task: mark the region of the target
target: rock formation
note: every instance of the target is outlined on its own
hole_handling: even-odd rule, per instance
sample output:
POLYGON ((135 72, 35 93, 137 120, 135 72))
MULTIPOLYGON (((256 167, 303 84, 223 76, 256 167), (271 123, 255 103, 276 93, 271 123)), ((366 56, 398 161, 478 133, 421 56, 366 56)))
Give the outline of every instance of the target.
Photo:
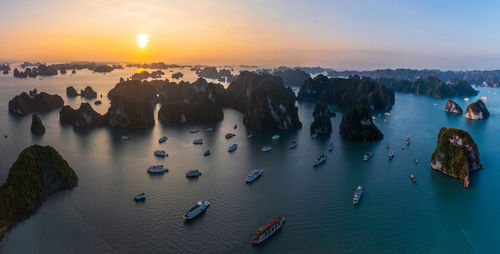
POLYGON ((478 120, 488 118, 490 114, 486 106, 482 100, 477 100, 477 101, 468 105, 465 116, 467 119, 478 120))
POLYGON ((365 142, 378 140, 383 138, 383 135, 373 122, 372 117, 370 110, 366 107, 362 107, 351 110, 343 115, 341 124, 340 125, 340 134, 349 140, 365 142))
POLYGON ((181 72, 177 72, 175 73, 174 73, 170 76, 174 79, 179 79, 183 77, 185 75, 181 72))
POLYGON ((378 79, 379 83, 383 84, 385 86, 393 88, 395 92, 413 93, 419 95, 425 95, 436 98, 456 97, 465 96, 473 96, 479 93, 475 90, 474 90, 470 84, 464 80, 458 80, 455 84, 451 82, 444 83, 435 76, 429 76, 423 79, 417 79, 413 82, 406 80, 399 80, 382 78, 378 79))
POLYGON ((439 131, 437 146, 431 157, 431 168, 453 177, 461 179, 464 181, 464 187, 469 187, 469 176, 471 172, 482 168, 480 161, 479 154, 477 146, 471 136, 463 130, 451 128, 448 129, 444 127, 439 131))
POLYGON ((75 187, 78 182, 78 178, 74 171, 55 149, 49 146, 44 146, 34 145, 23 150, 16 161, 10 169, 7 180, 0 188, 0 241, 6 232, 18 223, 36 212, 37 210, 50 195, 60 190, 75 187))
POLYGON ((456 102, 452 100, 448 99, 448 100, 445 106, 445 112, 449 113, 462 114, 463 112, 462 108, 456 102))
POLYGON ((310 78, 310 75, 302 70, 298 69, 294 69, 286 67, 279 67, 270 74, 272 75, 281 77, 285 86, 293 86, 297 87, 301 86, 306 79, 310 78))
POLYGON ((30 113, 35 112, 47 112, 57 108, 63 107, 64 103, 63 99, 57 95, 50 95, 44 92, 40 93, 31 98, 27 93, 24 92, 19 95, 15 96, 13 99, 9 101, 9 111, 24 116, 30 113))
POLYGON ((66 93, 67 97, 75 97, 79 95, 76 90, 73 86, 70 86, 66 88, 66 93))
MULTIPOLYGON (((150 78, 154 79, 158 79, 162 77, 165 73, 164 72, 160 70, 155 70, 157 71, 152 71, 151 73, 147 71, 143 71, 138 73, 134 73, 131 77, 132 80, 142 80, 150 78)), ((122 79, 121 77, 120 82, 124 82, 123 77, 122 79)))
POLYGON ((313 114, 314 121, 311 124, 310 129, 310 133, 313 134, 317 133, 318 134, 330 134, 332 131, 332 126, 330 118, 335 117, 335 113, 331 111, 326 103, 324 103, 318 102, 315 107, 313 114))
POLYGON ((94 127, 108 125, 107 116, 103 116, 92 109, 91 105, 88 103, 81 103, 81 104, 78 110, 73 109, 69 106, 64 106, 59 113, 60 117, 60 122, 67 124, 71 124, 74 127, 94 127))
POLYGON ((120 95, 112 96, 111 105, 106 114, 109 120, 109 127, 132 128, 147 128, 155 126, 154 113, 154 104, 150 101, 142 97, 133 98, 128 96, 120 95))
POLYGON ((206 97, 195 102, 191 103, 180 102, 167 104, 163 104, 158 113, 158 120, 168 123, 175 123, 198 122, 215 122, 223 120, 223 112, 221 107, 206 97))
POLYGON ((45 133, 45 128, 40 118, 37 114, 33 114, 32 117, 31 131, 32 133, 37 135, 41 135, 45 133))
POLYGON ((83 91, 82 89, 80 95, 85 98, 89 99, 96 98, 97 96, 97 92, 96 92, 91 88, 93 87, 87 86, 83 91))

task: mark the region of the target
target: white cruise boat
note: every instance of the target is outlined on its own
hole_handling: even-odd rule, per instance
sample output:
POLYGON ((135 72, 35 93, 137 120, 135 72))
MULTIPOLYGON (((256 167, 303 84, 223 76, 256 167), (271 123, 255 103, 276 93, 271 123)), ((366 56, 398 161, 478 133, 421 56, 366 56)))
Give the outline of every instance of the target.
POLYGON ((410 145, 410 139, 411 138, 407 137, 406 141, 405 141, 407 146, 410 145))
POLYGON ((213 132, 214 130, 214 128, 212 127, 208 128, 206 128, 205 131, 208 132, 213 132))
POLYGON ((292 141, 288 147, 289 150, 293 149, 297 147, 297 142, 296 141, 292 141))
POLYGON ((136 201, 144 201, 146 199, 146 195, 145 193, 141 193, 141 194, 136 195, 134 199, 136 201))
POLYGON ((354 205, 358 204, 363 193, 363 188, 362 186, 358 186, 353 197, 353 205, 354 205))
POLYGON ((391 117, 391 114, 387 112, 385 114, 386 117, 391 117))
POLYGON ((207 201, 198 201, 194 206, 187 210, 183 217, 185 220, 193 219, 201 213, 206 210, 206 208, 211 204, 207 201))
POLYGON ((313 166, 318 166, 322 164, 326 161, 327 157, 327 156, 323 154, 321 155, 313 161, 313 166))
POLYGON ((272 148, 271 146, 265 146, 261 148, 261 152, 267 152, 273 149, 272 148))
POLYGON ((394 153, 391 151, 389 151, 388 154, 388 159, 391 160, 394 158, 394 153))
POLYGON ((129 137, 127 136, 121 136, 121 140, 129 140, 129 137))
POLYGON ((228 149, 228 152, 232 152, 236 150, 238 145, 236 144, 231 144, 228 149))
POLYGON ((285 221, 285 218, 279 216, 274 218, 269 222, 265 225, 260 227, 254 234, 251 240, 252 244, 258 244, 269 238, 272 235, 278 230, 281 228, 285 221))
POLYGON ((193 178, 201 176, 201 172, 198 170, 188 170, 190 171, 186 172, 186 177, 191 178, 193 178))
POLYGON ((158 157, 164 157, 168 156, 164 150, 156 150, 155 152, 154 150, 154 155, 158 157))
POLYGON ((319 135, 316 133, 315 133, 311 135, 311 138, 314 139, 319 135))
POLYGON ((249 139, 251 139, 253 136, 253 134, 250 134, 246 137, 249 139))
POLYGON ((191 128, 190 133, 195 134, 193 133, 197 133, 200 131, 196 129, 192 129, 191 128))
POLYGON ((278 140, 280 137, 281 136, 276 134, 272 136, 272 140, 278 140))
POLYGON ((147 171, 148 173, 152 174, 163 173, 168 172, 168 169, 164 168, 164 166, 162 165, 157 165, 155 166, 150 166, 147 171))
POLYGON ((372 153, 371 155, 371 152, 366 152, 363 157, 364 162, 365 161, 368 161, 371 157, 372 153))
POLYGON ((193 141, 193 144, 198 145, 204 144, 203 143, 203 139, 197 139, 193 141))
POLYGON ((229 139, 235 136, 235 134, 231 133, 227 133, 225 136, 226 139, 229 139))
POLYGON ((252 182, 262 175, 263 173, 263 169, 255 169, 251 171, 248 175, 246 179, 247 184, 248 183, 252 182))
POLYGON ((159 143, 163 143, 167 141, 168 138, 165 136, 163 138, 162 136, 159 140, 159 143))
POLYGON ((334 146, 333 142, 331 143, 330 144, 328 150, 329 151, 331 152, 332 150, 333 152, 334 146))

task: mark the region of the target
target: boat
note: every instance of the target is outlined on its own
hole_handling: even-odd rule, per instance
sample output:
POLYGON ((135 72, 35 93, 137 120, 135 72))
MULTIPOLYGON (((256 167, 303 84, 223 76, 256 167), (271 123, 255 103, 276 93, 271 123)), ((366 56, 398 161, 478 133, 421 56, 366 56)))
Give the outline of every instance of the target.
POLYGON ((169 155, 163 150, 156 150, 155 152, 154 150, 154 155, 158 157, 165 157, 169 155))
POLYGON ((331 152, 332 150, 333 152, 334 146, 333 142, 331 143, 330 144, 328 150, 329 151, 331 152))
POLYGON ((205 131, 208 132, 213 132, 214 130, 214 128, 210 127, 212 128, 206 128, 205 131))
POLYGON ((121 136, 121 140, 129 140, 129 137, 127 136, 121 136))
POLYGON ((410 145, 410 139, 411 138, 407 137, 406 141, 405 141, 407 146, 410 145))
POLYGON ((193 133, 197 133, 200 131, 196 129, 192 129, 191 128, 190 133, 195 134, 193 133))
POLYGON ((248 183, 252 182, 262 175, 263 173, 263 169, 255 169, 251 171, 248 175, 246 179, 247 184, 248 183))
POLYGON ((400 148, 403 150, 405 150, 405 147, 403 146, 400 148))
POLYGON ((371 157, 372 153, 371 155, 371 152, 366 152, 363 157, 364 162, 365 161, 368 161, 371 157))
POLYGON ((147 171, 148 173, 152 174, 163 173, 168 172, 168 169, 164 168, 164 166, 162 165, 157 165, 155 166, 150 166, 147 171))
POLYGON ((144 201, 146 199, 146 195, 145 193, 141 193, 141 194, 136 195, 134 199, 136 201, 144 201))
POLYGON ((353 197, 353 205, 354 205, 358 204, 363 193, 363 188, 362 186, 358 186, 353 197))
POLYGON ((322 154, 320 156, 313 161, 313 166, 318 166, 322 164, 326 161, 327 157, 326 155, 322 154))
POLYGON ((253 134, 250 134, 246 137, 249 139, 251 139, 253 136, 253 134))
POLYGON ((237 124, 235 124, 233 129, 237 129, 237 124))
POLYGON ((487 97, 483 96, 482 98, 481 96, 481 100, 484 100, 482 101, 487 102, 487 97))
POLYGON ((413 175, 410 175, 410 178, 413 183, 416 183, 416 181, 413 175))
POLYGON ((198 170, 194 169, 196 170, 190 170, 187 172, 186 173, 186 177, 191 178, 195 178, 201 176, 202 173, 198 170))
POLYGON ((265 146, 261 148, 261 152, 267 152, 273 149, 272 148, 271 146, 265 146))
POLYGON ((311 135, 311 138, 314 139, 317 137, 317 133, 315 133, 311 135))
POLYGON ((388 112, 387 111, 384 115, 387 117, 391 117, 391 114, 388 112))
POLYGON ((384 119, 384 123, 387 124, 388 124, 388 119, 384 119))
POLYGON ((228 149, 228 152, 232 152, 236 150, 238 145, 236 144, 231 144, 228 149))
POLYGON ((208 151, 204 152, 204 156, 209 156, 211 154, 210 150, 206 150, 208 151))
POLYGON ((199 143, 199 145, 203 144, 203 139, 197 139, 193 141, 193 144, 198 145, 199 143))
POLYGON ((211 204, 207 201, 198 201, 194 206, 187 210, 183 217, 185 220, 193 219, 201 213, 206 210, 206 208, 211 204))
POLYGON ((388 159, 391 160, 394 158, 394 153, 391 151, 389 151, 388 155, 388 159))
POLYGON ((165 136, 163 138, 162 136, 159 140, 159 143, 163 143, 167 141, 168 138, 165 136))
POLYGON ((297 147, 297 142, 296 141, 292 141, 290 144, 289 146, 288 144, 288 149, 293 149, 297 147))
POLYGON ((372 120, 376 120, 376 117, 374 116, 372 116, 372 120))
POLYGON ((390 144, 386 144, 386 149, 389 150, 390 148, 390 144))
POLYGON ((418 164, 419 163, 417 159, 415 159, 413 160, 415 164, 418 164))
POLYGON ((464 101, 467 102, 469 101, 469 98, 464 98, 464 101))
POLYGON ((285 221, 285 217, 276 216, 278 217, 273 218, 271 221, 264 225, 259 228, 254 234, 251 240, 252 244, 258 244, 269 238, 272 235, 278 230, 281 228, 285 221))
POLYGON ((280 137, 281 136, 276 134, 272 136, 272 140, 276 140, 280 138, 280 137))
POLYGON ((226 139, 229 139, 235 136, 235 134, 231 133, 227 133, 225 136, 226 139))

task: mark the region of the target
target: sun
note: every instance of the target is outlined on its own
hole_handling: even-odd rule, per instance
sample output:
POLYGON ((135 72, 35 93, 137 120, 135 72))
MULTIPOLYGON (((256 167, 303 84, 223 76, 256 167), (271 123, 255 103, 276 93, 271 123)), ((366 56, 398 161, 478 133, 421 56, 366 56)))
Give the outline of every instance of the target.
POLYGON ((149 40, 149 35, 147 34, 138 34, 137 36, 136 34, 138 46, 142 48, 143 48, 148 44, 149 40))

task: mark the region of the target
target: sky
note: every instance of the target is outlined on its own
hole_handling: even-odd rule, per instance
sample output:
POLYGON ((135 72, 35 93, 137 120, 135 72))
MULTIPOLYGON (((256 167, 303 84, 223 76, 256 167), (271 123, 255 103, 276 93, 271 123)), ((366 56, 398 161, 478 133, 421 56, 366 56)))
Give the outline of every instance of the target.
POLYGON ((73 61, 152 62, 159 61, 181 64, 247 64, 265 66, 319 66, 340 69, 366 70, 384 68, 406 68, 454 70, 500 69, 500 1, 436 0, 432 1, 354 0, 343 1, 333 0, 286 1, 270 0, 181 0, 0 0, 0 60, 6 61, 19 60, 56 62, 73 61), (137 34, 147 34, 149 41, 145 47, 138 47, 137 34))

